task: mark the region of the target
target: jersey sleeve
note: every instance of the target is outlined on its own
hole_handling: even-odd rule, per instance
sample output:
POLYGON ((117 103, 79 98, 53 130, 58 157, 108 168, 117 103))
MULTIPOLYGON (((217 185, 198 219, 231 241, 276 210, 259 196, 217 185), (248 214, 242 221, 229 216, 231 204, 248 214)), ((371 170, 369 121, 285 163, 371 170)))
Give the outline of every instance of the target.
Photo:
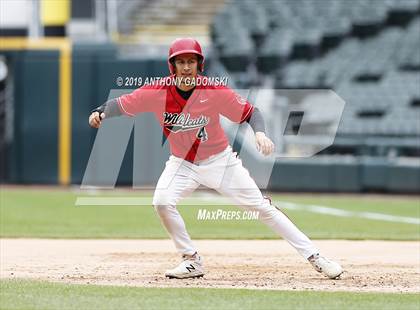
POLYGON ((231 89, 227 87, 224 87, 217 90, 216 91, 218 97, 217 100, 219 103, 220 110, 220 114, 226 117, 232 121, 237 123, 241 123, 245 121, 252 113, 254 108, 246 99, 242 97, 231 89))
POLYGON ((147 87, 141 87, 128 94, 123 95, 117 98, 118 106, 123 114, 130 116, 134 116, 137 114, 144 112, 153 112, 156 107, 157 100, 159 96, 157 95, 158 91, 155 89, 147 87))

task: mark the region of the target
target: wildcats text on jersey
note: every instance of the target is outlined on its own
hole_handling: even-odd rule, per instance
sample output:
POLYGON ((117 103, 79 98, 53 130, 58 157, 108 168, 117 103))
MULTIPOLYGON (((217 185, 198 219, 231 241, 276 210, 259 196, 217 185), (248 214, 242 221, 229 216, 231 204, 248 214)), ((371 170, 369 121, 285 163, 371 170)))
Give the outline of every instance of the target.
POLYGON ((196 118, 191 117, 190 113, 176 113, 164 112, 163 115, 164 119, 163 120, 165 127, 172 132, 185 131, 203 127, 209 123, 210 119, 209 117, 202 115, 196 118))

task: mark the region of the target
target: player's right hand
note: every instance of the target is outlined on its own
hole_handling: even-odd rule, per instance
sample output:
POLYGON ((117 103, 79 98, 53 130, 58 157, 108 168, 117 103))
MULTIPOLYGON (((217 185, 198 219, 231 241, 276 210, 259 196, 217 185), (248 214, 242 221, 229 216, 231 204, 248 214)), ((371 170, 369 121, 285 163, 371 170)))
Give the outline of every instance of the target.
POLYGON ((105 114, 103 113, 99 114, 99 112, 93 112, 89 117, 89 125, 94 128, 99 128, 101 125, 102 121, 105 117, 105 114))

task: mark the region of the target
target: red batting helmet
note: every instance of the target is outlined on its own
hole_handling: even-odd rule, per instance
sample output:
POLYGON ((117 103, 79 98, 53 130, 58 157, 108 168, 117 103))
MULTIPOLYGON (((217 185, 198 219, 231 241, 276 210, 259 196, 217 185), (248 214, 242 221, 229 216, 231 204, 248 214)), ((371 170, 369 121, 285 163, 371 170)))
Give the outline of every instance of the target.
POLYGON ((198 55, 198 63, 199 61, 198 69, 201 73, 204 69, 204 58, 200 44, 195 39, 189 38, 181 38, 175 40, 171 45, 169 49, 168 62, 169 70, 171 74, 174 74, 175 72, 173 61, 175 57, 182 54, 191 53, 198 55))

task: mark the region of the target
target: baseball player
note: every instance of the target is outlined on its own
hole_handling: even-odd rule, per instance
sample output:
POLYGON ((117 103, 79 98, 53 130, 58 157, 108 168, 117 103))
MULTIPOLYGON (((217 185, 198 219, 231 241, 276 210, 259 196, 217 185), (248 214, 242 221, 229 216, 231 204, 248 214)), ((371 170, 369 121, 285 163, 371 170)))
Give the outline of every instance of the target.
POLYGON ((204 275, 203 261, 189 235, 182 217, 177 209, 177 202, 190 194, 200 185, 209 187, 230 198, 239 206, 247 210, 258 211, 259 219, 290 243, 319 272, 330 278, 338 278, 344 271, 339 264, 320 255, 318 250, 305 234, 300 231, 283 212, 271 204, 270 199, 264 197, 249 173, 230 146, 219 120, 221 114, 237 124, 246 122, 254 129, 256 146, 263 155, 270 155, 274 149, 273 143, 265 134, 265 125, 261 112, 246 100, 226 86, 209 85, 208 78, 199 74, 204 71, 204 58, 200 44, 195 39, 183 38, 174 41, 169 50, 168 64, 170 75, 150 85, 145 85, 130 93, 108 101, 93 111, 89 118, 90 127, 99 128, 104 119, 121 115, 133 116, 143 112, 153 112, 163 129, 164 136, 169 142, 171 155, 157 184, 153 199, 153 205, 163 224, 182 257, 182 261, 176 268, 166 271, 165 276, 172 278, 187 278, 200 277, 204 275))

